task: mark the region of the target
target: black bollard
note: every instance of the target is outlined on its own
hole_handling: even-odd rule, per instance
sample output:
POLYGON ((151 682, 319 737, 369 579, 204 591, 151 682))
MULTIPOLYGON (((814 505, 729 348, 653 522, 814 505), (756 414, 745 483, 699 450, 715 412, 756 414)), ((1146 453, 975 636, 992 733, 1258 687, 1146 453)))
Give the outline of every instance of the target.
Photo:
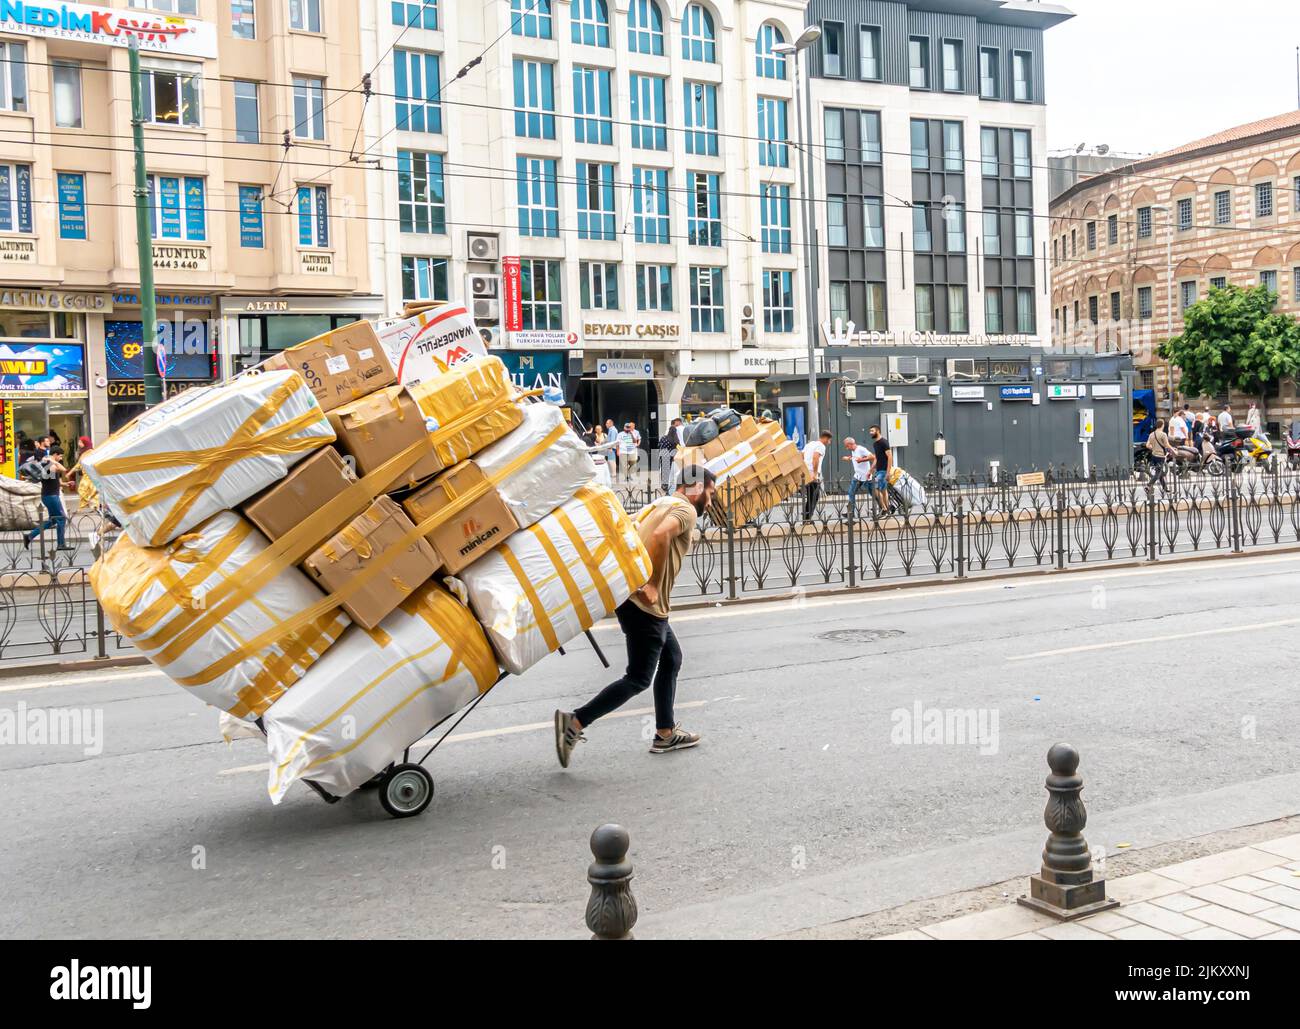
POLYGON ((1043 820, 1050 833, 1042 854, 1041 873, 1030 877, 1030 895, 1019 897, 1019 903, 1064 921, 1073 920, 1119 906, 1119 901, 1106 899, 1104 878, 1095 878, 1089 847, 1082 833, 1087 821, 1087 813, 1081 795, 1083 780, 1077 773, 1080 755, 1072 746, 1059 742, 1048 751, 1047 759, 1051 772, 1045 781, 1049 797, 1043 820))
POLYGON ((619 940, 632 939, 632 931, 638 915, 636 902, 630 888, 633 871, 632 865, 626 860, 630 842, 628 831, 617 824, 605 824, 595 830, 590 839, 590 847, 595 859, 588 868, 588 880, 592 888, 586 909, 586 923, 596 940, 619 940))

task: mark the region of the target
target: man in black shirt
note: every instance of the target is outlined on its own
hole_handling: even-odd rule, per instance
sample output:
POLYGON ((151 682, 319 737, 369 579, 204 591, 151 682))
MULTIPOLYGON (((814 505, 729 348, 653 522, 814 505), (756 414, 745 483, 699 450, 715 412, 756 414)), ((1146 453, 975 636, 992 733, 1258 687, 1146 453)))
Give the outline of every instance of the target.
POLYGON ((873 425, 869 428, 874 454, 873 479, 873 493, 881 511, 886 513, 889 509, 887 492, 888 484, 887 474, 890 468, 891 450, 879 427, 873 425))
POLYGON ((52 526, 56 529, 58 551, 70 551, 76 549, 65 544, 66 513, 63 504, 61 492, 61 480, 69 472, 62 462, 63 453, 61 446, 53 445, 40 461, 41 469, 41 500, 48 513, 45 522, 24 537, 24 546, 29 548, 32 541, 46 529, 52 526))

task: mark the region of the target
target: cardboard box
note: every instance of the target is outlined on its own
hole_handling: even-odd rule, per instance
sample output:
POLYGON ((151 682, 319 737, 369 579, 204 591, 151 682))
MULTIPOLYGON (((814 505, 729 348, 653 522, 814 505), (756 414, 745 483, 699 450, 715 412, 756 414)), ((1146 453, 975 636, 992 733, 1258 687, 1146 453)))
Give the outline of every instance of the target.
MULTIPOLYGON (((355 459, 358 474, 365 476, 418 440, 428 438, 424 416, 414 400, 402 387, 394 385, 335 409, 328 416, 341 448, 355 459)), ((423 454, 414 458, 413 462, 392 485, 391 489, 414 486, 442 470, 443 465, 431 442, 423 454)))
POLYGON ((729 448, 720 436, 709 442, 699 449, 706 464, 723 456, 729 448))
POLYGON ((755 466, 758 478, 761 483, 766 485, 778 479, 781 473, 775 455, 767 454, 757 460, 755 466))
MULTIPOLYGON (((302 568, 326 593, 333 593, 348 584, 354 577, 374 564, 381 555, 386 555, 415 527, 396 502, 387 497, 380 497, 364 512, 310 555, 302 568)), ((372 629, 437 571, 436 557, 426 540, 416 539, 390 560, 341 605, 353 620, 367 629, 372 629)))
POLYGON ((715 474, 719 483, 726 482, 753 466, 756 459, 751 447, 746 443, 742 442, 734 448, 707 462, 706 467, 715 474))
MULTIPOLYGON (((325 447, 295 466, 285 478, 245 503, 242 508, 243 513, 271 542, 279 539, 339 494, 356 479, 354 472, 333 447, 325 447)), ((334 533, 351 519, 345 516, 338 525, 330 526, 321 538, 334 533)))
POLYGON ((471 461, 466 460, 403 500, 402 505, 412 521, 417 525, 449 508, 455 500, 472 490, 485 490, 484 494, 464 508, 449 515, 445 521, 431 529, 425 536, 445 572, 456 574, 503 541, 519 528, 516 520, 496 489, 486 484, 486 477, 480 468, 471 461))
POLYGON ((749 440, 758 435, 760 431, 759 425, 753 417, 745 414, 742 418, 741 424, 736 431, 742 440, 749 440))
POLYGON ((263 370, 294 370, 301 373, 323 410, 327 412, 396 382, 396 374, 370 322, 360 320, 319 336, 273 355, 260 365, 263 370))
POLYGON ((792 442, 788 442, 776 449, 775 454, 778 465, 782 473, 791 473, 804 466, 803 455, 792 442))
POLYGON ((443 468, 451 467, 507 435, 523 423, 524 415, 519 403, 519 392, 501 359, 493 354, 454 365, 441 374, 406 387, 425 417, 426 430, 434 434, 436 451, 443 468))

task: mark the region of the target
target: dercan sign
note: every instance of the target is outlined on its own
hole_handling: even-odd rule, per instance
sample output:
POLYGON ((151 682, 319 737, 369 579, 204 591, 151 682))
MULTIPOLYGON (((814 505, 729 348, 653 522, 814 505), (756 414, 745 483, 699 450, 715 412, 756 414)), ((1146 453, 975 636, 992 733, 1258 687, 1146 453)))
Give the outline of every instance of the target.
POLYGON ((218 55, 215 25, 199 20, 135 10, 120 10, 76 3, 32 3, 19 0, 0 0, 0 32, 126 47, 134 37, 142 50, 193 57, 214 58, 218 55))

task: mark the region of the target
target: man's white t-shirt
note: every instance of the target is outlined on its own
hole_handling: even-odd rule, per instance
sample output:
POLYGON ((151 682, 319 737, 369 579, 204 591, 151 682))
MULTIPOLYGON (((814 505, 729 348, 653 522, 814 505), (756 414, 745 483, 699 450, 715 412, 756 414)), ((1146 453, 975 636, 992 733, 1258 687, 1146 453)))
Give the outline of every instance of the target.
POLYGON ((826 451, 826 445, 818 440, 807 443, 803 451, 804 462, 810 473, 814 473, 816 479, 820 480, 823 476, 826 451), (814 470, 814 455, 820 455, 822 460, 820 465, 814 470))
POLYGON ((873 465, 871 461, 861 460, 875 456, 873 451, 859 444, 855 449, 853 455, 853 473, 855 478, 861 481, 866 481, 870 478, 873 471, 873 465))
POLYGON ((1217 421, 1220 429, 1223 430, 1233 427, 1233 419, 1231 413, 1227 411, 1224 411, 1219 414, 1217 421))
POLYGON ((1181 415, 1175 417, 1171 420, 1169 433, 1172 440, 1184 440, 1188 438, 1189 429, 1186 422, 1181 415))

